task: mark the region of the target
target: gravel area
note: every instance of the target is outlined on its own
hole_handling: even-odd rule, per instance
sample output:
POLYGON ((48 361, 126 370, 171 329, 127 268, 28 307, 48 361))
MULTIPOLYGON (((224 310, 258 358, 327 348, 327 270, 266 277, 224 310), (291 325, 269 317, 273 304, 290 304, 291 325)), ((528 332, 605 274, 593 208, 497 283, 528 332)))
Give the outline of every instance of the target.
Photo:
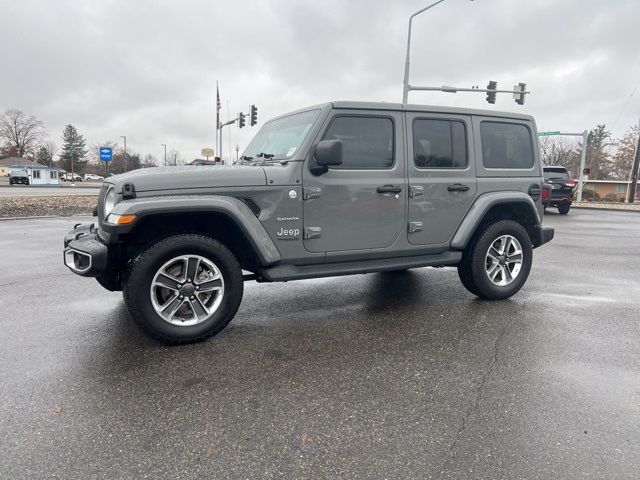
POLYGON ((68 196, 54 196, 56 197, 34 196, 0 197, 0 218, 54 216, 91 215, 97 204, 97 196, 70 195, 68 196))
POLYGON ((603 209, 627 210, 630 211, 640 211, 640 203, 627 204, 623 203, 619 203, 611 202, 613 203, 597 202, 573 202, 572 207, 584 208, 603 209))

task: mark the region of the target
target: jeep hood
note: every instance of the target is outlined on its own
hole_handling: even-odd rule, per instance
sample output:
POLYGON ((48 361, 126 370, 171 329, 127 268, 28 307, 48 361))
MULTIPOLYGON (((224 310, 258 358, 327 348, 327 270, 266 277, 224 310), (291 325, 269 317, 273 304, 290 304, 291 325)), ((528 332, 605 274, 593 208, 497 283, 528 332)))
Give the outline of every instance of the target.
POLYGON ((266 175, 264 169, 258 166, 182 166, 180 167, 157 167, 140 169, 111 177, 105 180, 116 185, 116 191, 120 193, 124 184, 129 183, 133 184, 136 192, 188 189, 201 188, 234 187, 266 186, 266 175))

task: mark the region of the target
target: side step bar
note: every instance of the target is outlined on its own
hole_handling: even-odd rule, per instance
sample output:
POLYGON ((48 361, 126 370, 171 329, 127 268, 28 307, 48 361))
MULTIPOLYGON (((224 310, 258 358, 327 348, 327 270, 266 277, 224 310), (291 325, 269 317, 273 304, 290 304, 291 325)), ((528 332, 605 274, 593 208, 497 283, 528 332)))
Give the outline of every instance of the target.
POLYGON ((387 259, 377 259, 348 262, 330 263, 296 266, 292 265, 281 265, 265 269, 261 272, 262 276, 266 281, 277 282, 322 277, 338 276, 398 270, 431 266, 433 267, 456 266, 461 260, 462 252, 451 251, 438 254, 403 257, 387 259))

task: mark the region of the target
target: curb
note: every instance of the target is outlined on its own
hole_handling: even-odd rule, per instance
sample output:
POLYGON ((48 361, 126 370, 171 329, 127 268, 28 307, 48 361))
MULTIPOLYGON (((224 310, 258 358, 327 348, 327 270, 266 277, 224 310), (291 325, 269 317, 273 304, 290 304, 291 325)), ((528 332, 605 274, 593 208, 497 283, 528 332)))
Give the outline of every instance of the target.
POLYGON ((613 212, 634 213, 640 213, 640 209, 626 209, 614 208, 600 207, 582 206, 573 204, 572 208, 588 210, 592 210, 605 211, 613 212))
POLYGON ((94 218, 89 214, 77 214, 75 215, 58 215, 40 216, 18 217, 0 217, 0 221, 20 220, 43 219, 50 219, 67 218, 72 219, 76 217, 89 217, 94 218))

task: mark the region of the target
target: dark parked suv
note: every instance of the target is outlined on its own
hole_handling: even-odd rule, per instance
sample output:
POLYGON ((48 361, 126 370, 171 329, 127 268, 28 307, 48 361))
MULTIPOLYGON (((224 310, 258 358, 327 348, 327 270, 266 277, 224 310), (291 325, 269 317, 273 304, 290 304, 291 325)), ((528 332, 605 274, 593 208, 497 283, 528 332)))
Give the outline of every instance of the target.
POLYGON ((569 212, 573 197, 574 188, 576 184, 575 180, 571 176, 565 167, 559 166, 543 166, 545 184, 551 185, 550 196, 542 200, 545 208, 549 206, 557 207, 560 214, 566 214, 569 212))

